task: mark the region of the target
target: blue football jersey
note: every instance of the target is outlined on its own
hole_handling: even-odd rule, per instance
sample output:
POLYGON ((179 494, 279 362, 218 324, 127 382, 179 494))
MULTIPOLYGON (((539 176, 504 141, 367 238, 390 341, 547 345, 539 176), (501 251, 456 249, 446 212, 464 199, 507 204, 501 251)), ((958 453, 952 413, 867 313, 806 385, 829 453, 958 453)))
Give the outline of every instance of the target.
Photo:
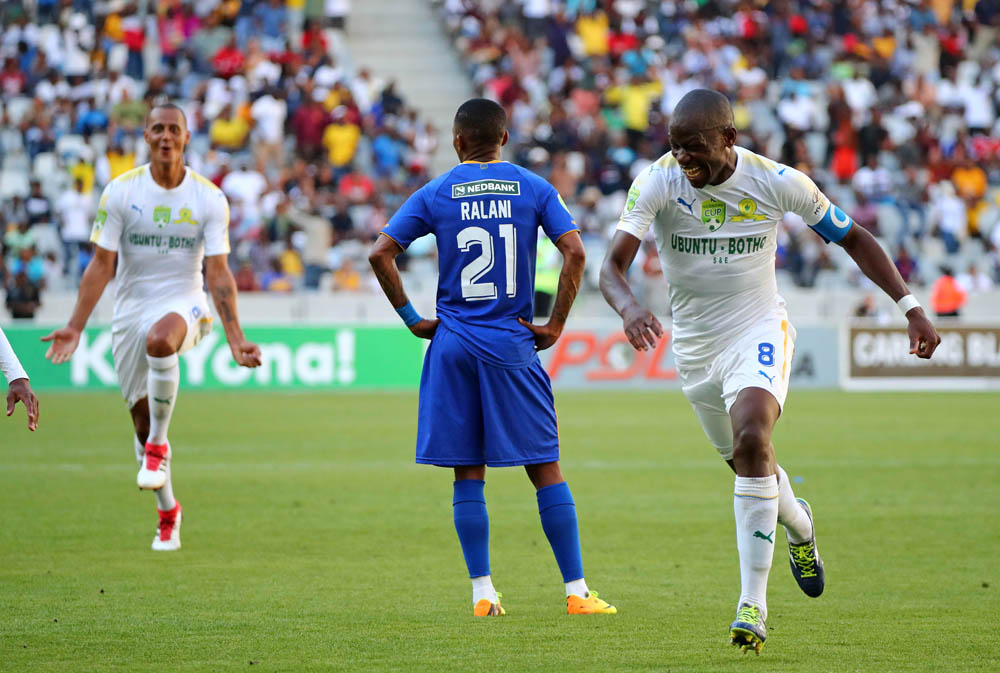
POLYGON ((517 322, 518 316, 529 322, 533 317, 534 281, 538 227, 553 241, 579 228, 554 188, 543 179, 525 169, 508 162, 464 162, 416 191, 397 211, 382 232, 405 248, 422 235, 434 234, 437 240, 439 272, 436 315, 445 327, 458 335, 465 347, 482 360, 503 367, 523 367, 536 359, 532 332, 517 322))

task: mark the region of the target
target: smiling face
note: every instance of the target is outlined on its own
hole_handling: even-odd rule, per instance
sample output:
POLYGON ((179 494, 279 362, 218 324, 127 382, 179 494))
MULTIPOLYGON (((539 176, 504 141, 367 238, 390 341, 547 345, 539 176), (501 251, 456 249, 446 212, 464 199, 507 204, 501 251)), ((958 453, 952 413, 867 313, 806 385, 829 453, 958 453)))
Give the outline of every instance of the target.
POLYGON ((731 124, 706 128, 702 125, 684 118, 672 121, 669 130, 671 151, 692 186, 699 189, 711 184, 720 184, 732 174, 736 133, 731 124))
POLYGON ((182 163, 184 150, 190 139, 190 134, 186 126, 186 122, 183 112, 179 109, 168 107, 157 107, 152 110, 148 118, 144 132, 144 138, 150 149, 150 156, 154 162, 164 164, 182 163))

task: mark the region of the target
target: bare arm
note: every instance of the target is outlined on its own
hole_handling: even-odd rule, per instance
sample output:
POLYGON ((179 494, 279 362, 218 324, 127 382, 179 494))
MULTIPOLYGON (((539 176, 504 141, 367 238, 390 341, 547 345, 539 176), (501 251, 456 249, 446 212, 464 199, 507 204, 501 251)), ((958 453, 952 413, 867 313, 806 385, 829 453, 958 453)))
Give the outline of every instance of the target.
MULTIPOLYGON (((393 239, 383 234, 379 235, 369 254, 369 261, 378 280, 385 294, 394 308, 398 309, 407 305, 409 301, 404 289, 395 258, 403 252, 403 248, 393 239)), ((409 327, 410 331, 416 336, 429 339, 434 336, 439 319, 423 319, 409 327)))
POLYGON ((601 269, 599 282, 602 293, 609 305, 622 317, 625 334, 635 349, 644 350, 655 347, 657 339, 663 335, 662 327, 656 317, 639 303, 632 292, 625 275, 635 258, 641 244, 639 239, 623 231, 616 231, 610 245, 601 269))
POLYGON ((242 366, 249 367, 259 366, 261 362, 261 355, 259 347, 246 339, 238 319, 236 298, 237 292, 235 280, 228 266, 226 255, 213 255, 206 257, 205 272, 206 284, 221 320, 224 331, 235 361, 242 366))
POLYGON ((554 244, 562 255, 563 259, 553 311, 546 325, 536 325, 519 317, 518 321, 532 331, 535 336, 536 350, 543 350, 550 347, 557 341, 563 330, 571 307, 579 290, 585 266, 585 251, 579 231, 572 231, 560 237, 554 244))
MULTIPOLYGON (((894 302, 911 293, 892 261, 875 239, 868 231, 858 226, 853 226, 838 244, 844 248, 865 275, 879 286, 894 302)), ((940 341, 940 337, 927 317, 921 307, 915 307, 907 312, 910 353, 925 359, 930 358, 940 341)))
POLYGON ((56 364, 68 361, 77 347, 81 333, 101 296, 106 286, 114 276, 117 253, 95 245, 95 252, 82 277, 75 307, 66 327, 56 330, 40 339, 44 342, 51 342, 45 356, 56 364))

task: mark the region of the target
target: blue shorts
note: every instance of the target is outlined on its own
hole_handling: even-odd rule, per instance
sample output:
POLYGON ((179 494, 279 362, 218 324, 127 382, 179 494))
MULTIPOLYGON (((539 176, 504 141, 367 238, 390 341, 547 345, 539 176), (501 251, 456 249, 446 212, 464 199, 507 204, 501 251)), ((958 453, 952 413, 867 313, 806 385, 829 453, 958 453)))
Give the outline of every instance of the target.
POLYGON ((517 466, 557 461, 559 457, 558 431, 550 379, 538 360, 523 368, 508 369, 488 364, 474 357, 462 344, 458 336, 440 324, 425 356, 420 385, 416 462, 447 467, 468 465, 517 466))

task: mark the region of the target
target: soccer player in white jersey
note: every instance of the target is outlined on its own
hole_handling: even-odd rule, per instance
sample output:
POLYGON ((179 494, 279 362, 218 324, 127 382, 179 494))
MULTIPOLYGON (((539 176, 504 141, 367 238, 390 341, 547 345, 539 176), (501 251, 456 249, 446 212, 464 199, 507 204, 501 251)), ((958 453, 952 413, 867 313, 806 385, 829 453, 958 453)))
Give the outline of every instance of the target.
POLYGON ((139 467, 137 486, 155 491, 159 515, 158 529, 152 544, 153 550, 172 551, 180 548, 181 507, 173 495, 170 467, 172 452, 166 436, 179 384, 179 355, 193 347, 210 329, 212 320, 204 287, 211 293, 235 361, 246 368, 260 365, 260 348, 245 338, 237 317, 235 281, 227 265, 229 210, 225 195, 209 181, 184 165, 183 152, 190 139, 183 110, 172 104, 155 106, 147 119, 143 136, 150 148, 150 163, 127 172, 109 183, 100 200, 91 236, 96 251, 81 280, 76 306, 67 326, 41 338, 51 344, 45 356, 57 364, 70 360, 85 325, 109 280, 117 278, 112 326, 113 358, 122 393, 129 407, 135 429, 134 446, 139 467))
POLYGON ((33 431, 37 428, 38 416, 38 401, 31 388, 28 377, 2 329, 0 329, 0 368, 8 382, 7 406, 6 415, 11 416, 18 401, 22 402, 27 412, 29 429, 33 431))
POLYGON ((826 580, 808 504, 794 495, 786 473, 777 463, 770 436, 786 399, 795 334, 777 290, 774 270, 777 222, 788 212, 795 212, 824 239, 842 246, 865 274, 898 303, 909 322, 910 354, 929 359, 941 340, 877 240, 831 203, 806 175, 735 145, 736 136, 730 104, 723 94, 703 89, 690 92, 677 104, 669 125, 671 150, 636 177, 601 271, 600 284, 605 298, 623 319, 625 333, 636 350, 651 349, 663 332, 658 320, 636 300, 624 276, 651 226, 669 290, 673 319, 673 345, 682 388, 711 442, 735 472, 734 505, 742 588, 735 621, 729 626, 732 644, 760 652, 766 638, 766 589, 777 522, 785 527, 793 575, 806 595, 819 596, 826 580))

